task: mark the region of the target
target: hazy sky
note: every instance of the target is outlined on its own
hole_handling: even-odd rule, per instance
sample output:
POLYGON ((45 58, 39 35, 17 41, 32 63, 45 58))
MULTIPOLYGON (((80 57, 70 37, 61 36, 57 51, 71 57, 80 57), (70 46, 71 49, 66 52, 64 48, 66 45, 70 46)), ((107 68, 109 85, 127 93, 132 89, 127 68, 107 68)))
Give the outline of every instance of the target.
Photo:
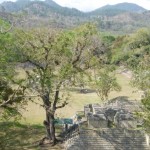
MULTIPOLYGON (((108 4, 113 4, 125 2, 135 3, 149 10, 150 10, 150 0, 54 0, 54 1, 63 6, 72 7, 76 8, 83 11, 90 11, 105 5, 108 4)), ((0 3, 4 1, 7 1, 5 0, 0 0, 0 3)), ((9 0, 12 1, 16 1, 14 0, 9 0)))
POLYGON ((149 10, 150 10, 150 0, 53 0, 56 2, 62 5, 63 6, 74 7, 80 9, 78 10, 88 11, 98 8, 107 4, 113 4, 125 2, 135 3, 149 10))

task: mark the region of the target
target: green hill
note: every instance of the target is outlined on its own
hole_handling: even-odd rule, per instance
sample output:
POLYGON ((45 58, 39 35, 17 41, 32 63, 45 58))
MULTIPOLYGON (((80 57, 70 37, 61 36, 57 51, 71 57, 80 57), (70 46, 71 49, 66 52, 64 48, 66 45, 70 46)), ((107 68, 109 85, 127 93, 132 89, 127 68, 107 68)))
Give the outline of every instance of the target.
POLYGON ((36 9, 38 10, 36 10, 37 12, 42 13, 40 12, 39 12, 39 8, 43 7, 42 8, 42 11, 43 11, 42 14, 46 16, 50 15, 49 14, 49 12, 58 13, 62 15, 69 16, 83 16, 84 14, 84 13, 78 10, 73 8, 73 9, 65 7, 63 7, 59 5, 52 0, 47 0, 43 1, 37 0, 38 1, 24 0, 18 0, 15 2, 9 2, 11 1, 3 2, 0 6, 2 10, 2 7, 4 11, 7 12, 18 12, 24 10, 31 9, 30 12, 31 12, 33 7, 33 10, 34 14, 35 12, 35 9, 36 9), (35 8, 34 10, 33 6, 34 8, 35 6, 35 8))
POLYGON ((147 10, 142 7, 136 4, 130 3, 118 3, 120 4, 112 5, 106 5, 93 11, 88 14, 93 15, 100 15, 113 16, 126 12, 143 12, 147 10))
POLYGON ((107 5, 96 10, 88 13, 84 13, 76 9, 72 8, 63 7, 59 5, 52 0, 47 0, 43 1, 37 0, 38 1, 24 0, 18 0, 15 2, 3 2, 0 6, 0 17, 4 18, 8 18, 9 21, 11 21, 15 22, 16 26, 25 28, 40 27, 62 28, 71 28, 84 23, 87 22, 96 22, 99 28, 102 32, 110 32, 116 34, 122 34, 131 33, 140 28, 145 27, 149 27, 150 21, 150 11, 148 11, 140 6, 130 3, 122 3, 114 5, 107 5), (11 18, 10 15, 11 14, 13 14, 13 16, 11 15, 11 18), (5 17, 3 17, 4 15, 5 13, 5 17), (8 15, 9 17, 7 17, 7 13, 8 15))

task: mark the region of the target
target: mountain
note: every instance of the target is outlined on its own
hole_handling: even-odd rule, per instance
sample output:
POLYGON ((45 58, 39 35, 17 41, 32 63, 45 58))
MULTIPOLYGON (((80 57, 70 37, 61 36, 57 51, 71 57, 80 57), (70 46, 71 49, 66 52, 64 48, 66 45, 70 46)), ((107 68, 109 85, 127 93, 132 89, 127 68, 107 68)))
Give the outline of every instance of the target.
MULTIPOLYGON (((63 7, 59 5, 52 0, 47 0, 43 1, 37 0, 31 1, 33 0, 17 0, 16 2, 6 1, 8 2, 3 2, 0 6, 1 7, 0 10, 2 10, 6 12, 17 12, 21 11, 26 10, 29 8, 31 8, 35 7, 34 9, 34 14, 35 12, 37 13, 39 12, 38 9, 42 7, 42 11, 43 11, 45 12, 41 12, 40 11, 40 15, 42 13, 42 15, 48 16, 50 11, 51 12, 58 13, 65 16, 67 15, 67 16, 71 15, 69 16, 82 16, 86 15, 82 12, 74 8, 73 9, 65 7, 63 7), (36 11, 35 9, 36 7, 37 6, 34 5, 37 5, 38 6, 36 11)), ((30 14, 32 11, 33 10, 30 10, 30 14)))
POLYGON ((114 5, 107 5, 100 8, 104 10, 107 9, 113 9, 126 11, 133 12, 142 12, 146 10, 147 9, 145 9, 142 7, 136 4, 130 3, 124 2, 126 3, 121 3, 114 5))
MULTIPOLYGON (((18 0, 15 2, 9 2, 11 1, 3 2, 0 6, 0 10, 4 10, 7 12, 17 12, 21 11, 26 10, 29 8, 32 8, 32 6, 38 4, 36 5, 41 5, 41 7, 43 7, 44 14, 43 12, 40 12, 40 14, 44 15, 45 12, 45 16, 49 16, 49 12, 52 12, 60 14, 66 16, 87 16, 98 16, 96 15, 105 16, 113 16, 127 12, 135 12, 137 13, 146 11, 147 10, 142 7, 137 5, 138 4, 128 3, 121 3, 114 5, 107 5, 93 11, 88 13, 84 13, 74 8, 63 7, 59 5, 55 2, 52 0, 47 0, 43 1, 37 0, 18 0), (44 9, 45 6, 45 11, 44 9)), ((30 10, 30 14, 32 11, 33 10, 30 10)), ((38 13, 38 10, 35 12, 38 13)))
POLYGON ((120 34, 131 33, 140 28, 147 27, 149 27, 150 21, 150 11, 148 11, 141 7, 135 4, 129 3, 122 3, 114 5, 107 5, 89 13, 84 13, 78 10, 60 6, 52 0, 47 0, 43 1, 37 0, 18 0, 15 2, 3 2, 0 6, 0 17, 5 18, 9 21, 15 23, 16 27, 22 28, 26 28, 47 27, 61 29, 69 29, 84 23, 87 22, 92 22, 96 23, 99 29, 103 32, 107 32, 111 33, 120 34))
POLYGON ((45 0, 45 4, 47 4, 52 7, 56 8, 61 7, 61 6, 57 4, 57 3, 52 0, 45 0))
POLYGON ((76 9, 66 8, 68 7, 63 7, 59 5, 52 0, 47 0, 43 1, 37 0, 18 0, 15 2, 3 2, 0 6, 0 18, 4 18, 4 19, 9 21, 10 22, 14 22, 16 27, 23 28, 28 28, 45 27, 61 29, 72 28, 79 25, 84 23, 88 21, 87 20, 84 13, 76 9), (10 17, 9 13, 13 15, 10 17), (7 16, 8 13, 8 18, 7 16))
POLYGON ((142 7, 136 4, 130 3, 128 3, 124 2, 126 3, 121 3, 114 5, 106 5, 91 12, 88 14, 95 15, 101 15, 105 16, 103 15, 109 16, 113 16, 123 13, 128 12, 132 12, 137 13, 146 11, 147 10, 142 7))
POLYGON ((9 12, 17 12, 24 8, 26 5, 30 3, 30 0, 18 0, 15 2, 7 1, 3 2, 0 6, 3 7, 4 11, 9 12))

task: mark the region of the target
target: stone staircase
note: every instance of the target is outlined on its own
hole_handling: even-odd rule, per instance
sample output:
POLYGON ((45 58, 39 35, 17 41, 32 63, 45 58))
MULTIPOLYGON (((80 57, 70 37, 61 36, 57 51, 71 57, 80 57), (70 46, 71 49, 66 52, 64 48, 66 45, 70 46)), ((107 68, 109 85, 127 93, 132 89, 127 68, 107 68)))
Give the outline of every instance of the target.
POLYGON ((116 128, 114 129, 104 129, 100 131, 92 130, 80 130, 79 133, 67 139, 65 143, 65 149, 68 150, 150 150, 150 146, 149 148, 146 144, 144 133, 140 132, 142 131, 127 130, 123 130, 121 127, 120 129, 116 128))
POLYGON ((117 128, 115 129, 108 129, 104 130, 101 132, 97 132, 97 134, 101 137, 102 137, 108 141, 112 144, 114 145, 115 149, 116 150, 150 150, 150 146, 149 148, 146 143, 145 134, 138 130, 129 130, 121 128, 117 128))

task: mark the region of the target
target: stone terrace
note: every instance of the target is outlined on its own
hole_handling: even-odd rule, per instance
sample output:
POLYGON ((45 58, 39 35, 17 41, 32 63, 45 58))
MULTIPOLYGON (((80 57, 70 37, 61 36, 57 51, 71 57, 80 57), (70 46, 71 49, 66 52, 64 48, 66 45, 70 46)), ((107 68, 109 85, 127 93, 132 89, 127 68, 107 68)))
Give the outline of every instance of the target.
POLYGON ((147 146, 145 139, 144 134, 141 133, 137 131, 127 131, 131 133, 126 133, 120 129, 106 129, 108 130, 100 131, 88 130, 80 131, 79 135, 73 138, 68 140, 66 143, 66 149, 69 150, 149 150, 150 148, 150 147, 147 146))
POLYGON ((132 112, 140 109, 140 104, 136 101, 129 101, 124 97, 120 97, 116 99, 114 99, 102 105, 98 104, 91 104, 87 105, 84 107, 84 111, 85 117, 88 121, 84 122, 87 125, 86 128, 82 128, 83 122, 79 123, 77 132, 72 132, 73 134, 66 139, 65 146, 66 150, 150 150, 150 140, 149 135, 143 132, 145 131, 138 130, 137 125, 139 125, 137 120, 134 116, 132 112))

